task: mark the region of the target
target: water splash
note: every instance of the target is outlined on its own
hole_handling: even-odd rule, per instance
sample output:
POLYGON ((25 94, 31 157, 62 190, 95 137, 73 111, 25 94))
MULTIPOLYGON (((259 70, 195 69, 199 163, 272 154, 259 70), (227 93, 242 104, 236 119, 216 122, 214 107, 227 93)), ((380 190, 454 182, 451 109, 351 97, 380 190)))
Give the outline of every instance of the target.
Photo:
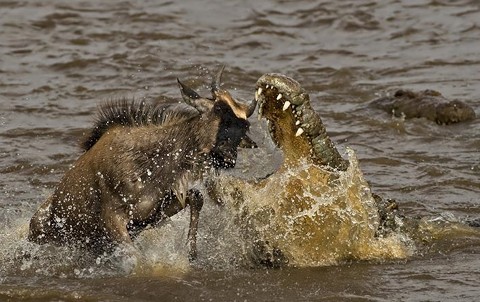
POLYGON ((259 249, 269 257, 279 250, 293 266, 317 266, 337 264, 351 260, 380 260, 406 258, 413 253, 413 244, 406 235, 394 232, 381 236, 377 233, 380 222, 377 206, 373 198, 368 184, 363 177, 353 150, 348 150, 350 166, 346 172, 329 172, 315 165, 304 163, 295 167, 284 167, 277 173, 258 183, 241 183, 232 178, 226 177, 220 181, 218 187, 236 226, 244 230, 245 246, 261 242, 266 248, 259 249))
POLYGON ((422 219, 415 222, 412 228, 405 219, 406 228, 379 234, 380 219, 376 203, 359 168, 357 159, 353 150, 347 150, 350 165, 346 172, 329 172, 309 163, 303 163, 295 167, 281 167, 278 172, 263 180, 251 181, 221 174, 216 185, 218 196, 225 204, 220 205, 210 201, 206 202, 200 216, 198 235, 198 261, 189 264, 186 244, 189 220, 189 211, 183 211, 156 227, 145 230, 135 239, 135 252, 121 247, 112 253, 98 256, 74 248, 45 245, 40 246, 27 241, 28 221, 25 217, 9 222, 9 226, 2 226, 0 237, 0 276, 55 276, 61 278, 95 278, 104 276, 135 275, 139 276, 188 274, 192 267, 227 271, 240 267, 250 267, 270 261, 288 261, 289 265, 304 267, 335 265, 354 260, 367 260, 382 261, 409 257, 417 250, 416 242, 450 237, 456 234, 478 236, 478 234, 448 217, 440 219, 422 219))
POLYGON ((116 248, 113 252, 96 255, 88 251, 68 246, 40 245, 27 241, 28 225, 28 219, 18 219, 3 229, 0 235, 0 276, 4 277, 13 276, 45 276, 61 278, 95 278, 108 276, 137 275, 182 274, 189 270, 189 266, 185 244, 186 240, 186 229, 182 226, 187 222, 187 217, 180 217, 175 221, 169 221, 159 228, 146 231, 137 239, 133 250, 122 246, 116 248))

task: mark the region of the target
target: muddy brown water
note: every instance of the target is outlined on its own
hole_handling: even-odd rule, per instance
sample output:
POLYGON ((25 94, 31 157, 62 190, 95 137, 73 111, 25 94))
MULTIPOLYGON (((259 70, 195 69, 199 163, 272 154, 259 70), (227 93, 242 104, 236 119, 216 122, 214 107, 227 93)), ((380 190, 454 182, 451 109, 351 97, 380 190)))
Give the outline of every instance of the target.
MULTIPOLYGON (((219 65, 226 64, 225 84, 238 98, 251 99, 255 81, 265 72, 280 72, 295 78, 310 92, 315 109, 320 113, 329 133, 342 152, 348 147, 355 150, 365 177, 377 193, 397 200, 405 215, 428 217, 433 220, 454 221, 480 217, 480 120, 449 126, 440 126, 423 119, 403 120, 367 107, 368 101, 396 88, 440 90, 446 97, 466 100, 480 115, 480 3, 474 0, 354 1, 146 1, 13 1, 1 0, 0 8, 0 301, 398 301, 476 301, 480 295, 480 240, 478 236, 438 236, 408 259, 397 261, 339 263, 334 266, 270 270, 231 266, 222 253, 208 252, 221 244, 228 251, 229 240, 222 237, 215 242, 199 241, 200 262, 192 268, 185 259, 186 215, 180 215, 161 230, 146 236, 137 243, 148 260, 145 268, 128 275, 106 257, 88 262, 82 252, 59 248, 39 247, 25 241, 28 219, 80 153, 77 141, 92 123, 97 105, 106 100, 123 97, 156 101, 162 98, 180 98, 175 79, 179 77, 207 91, 202 85, 219 65), (26 251, 35 254, 33 258, 23 256, 26 251)), ((253 177, 272 169, 280 157, 267 138, 265 124, 252 119, 252 134, 261 148, 241 152, 237 172, 253 177)), ((223 219, 218 209, 208 204, 201 218, 200 235, 215 232, 215 219, 223 219)))

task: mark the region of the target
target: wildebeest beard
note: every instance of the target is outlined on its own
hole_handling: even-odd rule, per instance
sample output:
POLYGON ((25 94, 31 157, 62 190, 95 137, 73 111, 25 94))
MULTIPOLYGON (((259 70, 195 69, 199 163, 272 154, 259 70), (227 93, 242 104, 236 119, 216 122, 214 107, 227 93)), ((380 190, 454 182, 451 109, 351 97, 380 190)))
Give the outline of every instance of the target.
POLYGON ((216 169, 227 169, 235 167, 237 156, 237 147, 246 136, 250 123, 246 120, 242 120, 237 118, 233 118, 233 113, 230 107, 224 104, 220 104, 218 110, 223 112, 218 112, 222 118, 219 127, 219 131, 217 132, 216 143, 210 154, 212 166, 216 169))

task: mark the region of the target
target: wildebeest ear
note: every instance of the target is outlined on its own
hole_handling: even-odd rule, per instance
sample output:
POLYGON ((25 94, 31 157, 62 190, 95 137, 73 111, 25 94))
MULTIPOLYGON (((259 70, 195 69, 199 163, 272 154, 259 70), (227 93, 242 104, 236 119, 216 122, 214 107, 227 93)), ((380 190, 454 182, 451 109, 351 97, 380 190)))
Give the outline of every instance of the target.
POLYGON ((239 146, 241 148, 258 148, 258 146, 249 136, 245 135, 241 140, 239 146))
POLYGON ((211 89, 212 94, 213 98, 216 98, 216 94, 220 89, 221 83, 221 79, 225 66, 226 65, 222 65, 215 75, 212 80, 211 89))
POLYGON ((204 98, 202 98, 199 94, 189 87, 184 84, 177 78, 177 80, 182 96, 183 100, 189 105, 197 109, 201 113, 205 112, 209 110, 213 107, 214 101, 204 98))

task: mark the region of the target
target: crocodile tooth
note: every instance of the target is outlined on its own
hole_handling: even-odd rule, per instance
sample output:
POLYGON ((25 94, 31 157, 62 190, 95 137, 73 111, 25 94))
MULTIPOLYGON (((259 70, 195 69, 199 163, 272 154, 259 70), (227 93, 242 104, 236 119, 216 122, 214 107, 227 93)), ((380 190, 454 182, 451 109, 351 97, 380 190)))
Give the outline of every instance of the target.
POLYGON ((299 128, 298 129, 295 135, 297 137, 301 135, 304 131, 301 127, 299 128))
POLYGON ((262 92, 263 91, 261 87, 259 87, 257 91, 257 92, 259 96, 262 92))
MULTIPOLYGON (((290 106, 292 104, 288 101, 286 101, 283 106, 283 111, 287 110, 290 106)), ((278 97, 277 98, 278 100, 278 97)))
POLYGON ((296 125, 298 126, 300 123, 300 121, 298 119, 295 124, 296 125))
POLYGON ((266 86, 267 90, 269 87, 268 83, 266 86))
POLYGON ((276 99, 279 100, 282 98, 282 94, 280 93, 278 94, 276 99))
POLYGON ((259 95, 257 90, 255 93, 255 101, 258 101, 258 97, 259 95))

